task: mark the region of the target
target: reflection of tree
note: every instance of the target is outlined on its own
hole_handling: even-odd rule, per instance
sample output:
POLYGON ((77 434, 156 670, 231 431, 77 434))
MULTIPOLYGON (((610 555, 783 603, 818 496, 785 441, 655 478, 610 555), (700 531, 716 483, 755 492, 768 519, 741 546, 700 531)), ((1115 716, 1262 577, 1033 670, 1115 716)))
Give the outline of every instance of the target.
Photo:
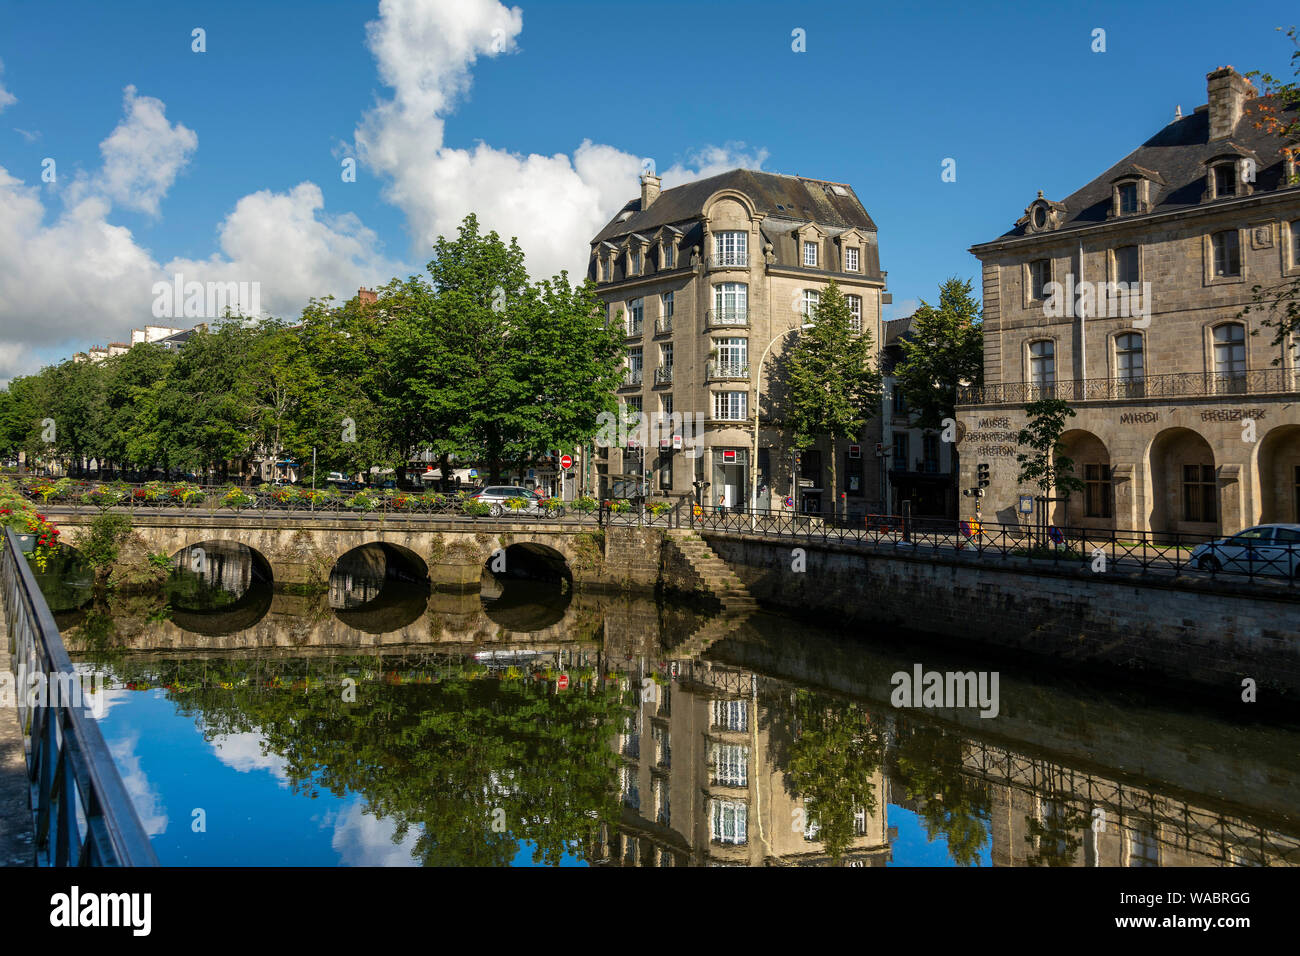
POLYGON ((1079 809, 1071 806, 1063 799, 1041 794, 1040 800, 1044 810, 1041 820, 1031 815, 1026 815, 1027 832, 1025 839, 1031 851, 1026 860, 1027 866, 1073 866, 1078 849, 1082 844, 1082 834, 1088 825, 1088 817, 1079 809))
POLYGON ((977 865, 981 851, 989 838, 990 818, 990 800, 987 784, 963 773, 963 739, 931 727, 912 725, 899 721, 894 773, 909 798, 916 801, 930 842, 941 835, 945 838, 951 858, 959 866, 977 865))
POLYGON ((785 771, 789 791, 805 800, 809 829, 815 828, 829 857, 839 859, 855 837, 855 815, 861 811, 869 818, 878 810, 874 779, 881 765, 882 749, 881 727, 871 714, 857 703, 800 689, 788 695, 776 695, 767 702, 767 716, 774 731, 769 735, 772 764, 785 771), (775 731, 777 727, 788 729, 788 739, 775 731))
POLYGON ((620 694, 580 683, 565 692, 548 693, 548 683, 492 679, 473 666, 442 667, 440 674, 413 673, 390 659, 380 675, 341 662, 164 662, 119 675, 161 683, 185 713, 200 715, 205 737, 248 732, 260 734, 268 751, 282 756, 294 791, 313 796, 320 787, 340 796, 347 790, 365 795, 371 815, 393 820, 398 842, 414 827, 420 830, 413 853, 425 865, 502 865, 514 858, 521 840, 535 841, 534 861, 557 865, 564 853, 595 845, 601 826, 617 821, 617 759, 607 742, 626 709, 620 694), (342 680, 350 673, 357 675, 356 703, 343 701, 342 680))

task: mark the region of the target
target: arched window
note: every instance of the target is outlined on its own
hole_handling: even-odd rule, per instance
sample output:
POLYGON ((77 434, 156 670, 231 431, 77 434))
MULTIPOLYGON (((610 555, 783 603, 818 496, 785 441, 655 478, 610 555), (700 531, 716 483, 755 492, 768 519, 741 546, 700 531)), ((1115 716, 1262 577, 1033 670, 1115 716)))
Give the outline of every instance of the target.
POLYGON ((803 315, 807 318, 811 318, 814 314, 820 302, 820 291, 815 289, 803 289, 802 301, 803 315))
POLYGON ((1240 394, 1245 392, 1246 382, 1246 350, 1244 325, 1237 323, 1226 323, 1213 328, 1213 362, 1216 393, 1240 394))
POLYGON ((1054 344, 1053 340, 1040 340, 1029 343, 1029 361, 1030 381, 1038 398, 1053 397, 1055 380, 1055 365, 1054 344))
POLYGON ((1117 398, 1142 397, 1144 393, 1144 346, 1142 334, 1135 332, 1128 332, 1115 337, 1115 367, 1118 381, 1117 398))

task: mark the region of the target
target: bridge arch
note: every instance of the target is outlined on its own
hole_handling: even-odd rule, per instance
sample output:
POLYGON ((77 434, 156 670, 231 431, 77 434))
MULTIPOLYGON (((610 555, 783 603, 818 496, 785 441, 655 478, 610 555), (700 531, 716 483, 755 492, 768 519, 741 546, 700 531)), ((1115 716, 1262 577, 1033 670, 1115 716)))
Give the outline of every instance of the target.
POLYGON ((372 541, 350 549, 335 561, 328 578, 328 602, 336 617, 348 626, 367 633, 386 633, 408 627, 425 613, 430 589, 429 565, 417 552, 405 546, 385 541, 372 541))
POLYGON ((198 634, 217 636, 235 633, 248 629, 259 623, 269 610, 272 602, 274 577, 270 563, 261 552, 243 543, 221 539, 209 539, 186 545, 172 555, 173 571, 165 586, 172 612, 171 619, 179 628, 198 634))

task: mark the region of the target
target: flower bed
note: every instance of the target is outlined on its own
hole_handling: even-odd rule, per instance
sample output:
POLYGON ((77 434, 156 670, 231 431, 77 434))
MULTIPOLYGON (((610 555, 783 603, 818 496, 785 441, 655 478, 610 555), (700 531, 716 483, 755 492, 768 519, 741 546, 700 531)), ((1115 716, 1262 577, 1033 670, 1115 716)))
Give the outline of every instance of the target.
POLYGON ((6 482, 0 482, 0 525, 12 527, 16 533, 35 536, 35 546, 26 555, 39 571, 45 571, 51 558, 59 549, 59 529, 6 482))

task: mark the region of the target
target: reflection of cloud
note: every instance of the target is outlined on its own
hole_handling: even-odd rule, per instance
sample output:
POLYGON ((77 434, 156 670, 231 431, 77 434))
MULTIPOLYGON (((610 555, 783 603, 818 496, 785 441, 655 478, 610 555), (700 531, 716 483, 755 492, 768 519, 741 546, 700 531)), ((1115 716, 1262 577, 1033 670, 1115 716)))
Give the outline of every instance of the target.
POLYGON ((261 734, 251 732, 216 736, 210 742, 219 761, 238 772, 245 773, 256 770, 268 770, 284 788, 288 784, 288 775, 286 771, 286 762, 281 755, 267 752, 265 741, 261 734))
POLYGON ((165 832, 169 821, 160 796, 153 788, 141 766, 139 755, 135 752, 140 733, 136 732, 109 745, 110 749, 126 789, 131 798, 146 833, 152 838, 165 832))
POLYGON ((332 822, 334 829, 332 846, 340 855, 340 863, 351 866, 415 866, 418 862, 413 854, 420 835, 419 827, 411 827, 401 842, 395 842, 396 824, 389 818, 378 818, 366 812, 363 799, 359 794, 324 822, 327 827, 332 822))

